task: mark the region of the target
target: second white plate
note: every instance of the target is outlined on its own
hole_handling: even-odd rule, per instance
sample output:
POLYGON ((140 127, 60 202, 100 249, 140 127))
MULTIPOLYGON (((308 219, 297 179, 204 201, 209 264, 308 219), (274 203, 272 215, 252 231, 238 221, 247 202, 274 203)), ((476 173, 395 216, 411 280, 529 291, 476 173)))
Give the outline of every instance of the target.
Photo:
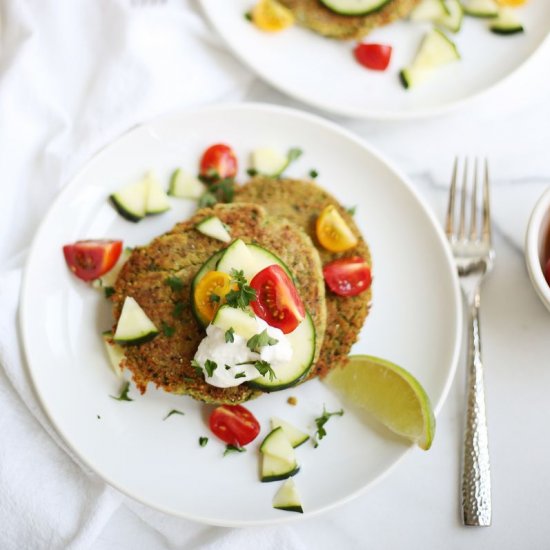
POLYGON ((300 27, 294 27, 275 34, 261 32, 245 19, 244 15, 254 4, 254 0, 200 0, 205 14, 233 52, 262 78, 283 92, 317 108, 352 117, 383 119, 404 119, 435 115, 449 110, 493 87, 517 70, 541 45, 550 32, 550 2, 543 0, 532 0, 518 12, 527 32, 511 36, 501 36, 491 33, 483 19, 465 17, 461 31, 457 35, 448 34, 456 43, 462 58, 459 62, 440 68, 432 79, 411 90, 404 90, 398 79, 398 71, 409 64, 413 58, 423 35, 431 25, 403 21, 372 31, 366 41, 393 45, 393 53, 390 67, 384 72, 371 71, 361 67, 355 60, 352 53, 354 42, 343 42, 327 39, 300 27))

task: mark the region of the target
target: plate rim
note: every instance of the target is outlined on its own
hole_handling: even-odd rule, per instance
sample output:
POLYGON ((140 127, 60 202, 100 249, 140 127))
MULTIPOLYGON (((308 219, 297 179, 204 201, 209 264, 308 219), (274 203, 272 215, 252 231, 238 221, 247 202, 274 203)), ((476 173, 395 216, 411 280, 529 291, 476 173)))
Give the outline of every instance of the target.
POLYGON ((508 82, 516 78, 540 53, 546 47, 550 47, 550 30, 529 55, 510 72, 487 87, 458 100, 449 102, 438 107, 424 108, 414 111, 395 112, 386 110, 354 109, 342 108, 309 98, 306 94, 302 94, 298 91, 289 89, 285 84, 269 76, 268 71, 260 70, 241 54, 223 34, 219 32, 218 27, 205 5, 211 0, 198 0, 199 5, 206 19, 227 48, 236 59, 247 67, 252 73, 275 89, 285 94, 288 98, 292 98, 321 111, 332 114, 360 120, 393 121, 411 121, 434 118, 455 112, 486 96, 506 86, 508 82))
POLYGON ((27 318, 31 311, 27 304, 30 284, 30 268, 38 248, 38 237, 49 223, 56 206, 76 187, 81 176, 102 153, 132 133, 169 118, 215 111, 254 111, 272 115, 283 115, 321 126, 328 131, 336 133, 360 146, 388 169, 410 193, 429 220, 440 244, 450 270, 453 289, 452 304, 455 310, 456 331, 450 367, 439 399, 434 405, 434 413, 437 417, 447 398, 456 373, 461 348, 463 311, 461 293, 453 259, 441 226, 434 214, 407 176, 372 145, 356 134, 320 116, 289 107, 284 107, 267 103, 252 102, 236 103, 232 102, 170 111, 132 126, 104 145, 84 161, 80 169, 76 171, 51 204, 34 234, 25 263, 19 295, 18 324, 24 360, 23 367, 31 381, 31 387, 39 405, 62 442, 68 455, 80 465, 88 468, 108 485, 140 503, 173 516, 204 524, 223 527, 245 527, 274 525, 307 520, 346 504, 360 496, 385 478, 415 447, 411 444, 388 468, 355 491, 325 506, 302 515, 290 515, 279 518, 259 520, 223 520, 188 514, 154 503, 128 489, 106 475, 87 457, 81 454, 54 418, 37 385, 30 362, 30 343, 26 337, 27 318))

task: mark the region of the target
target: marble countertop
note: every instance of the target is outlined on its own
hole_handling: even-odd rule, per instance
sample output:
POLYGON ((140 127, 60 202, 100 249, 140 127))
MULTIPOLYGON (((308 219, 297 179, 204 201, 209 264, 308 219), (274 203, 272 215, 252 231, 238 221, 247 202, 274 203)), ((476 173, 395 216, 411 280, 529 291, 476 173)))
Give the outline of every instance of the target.
MULTIPOLYGON (((465 356, 461 357, 454 384, 438 419, 437 437, 429 454, 415 449, 391 474, 366 494, 344 506, 290 527, 305 548, 344 548, 348 550, 370 548, 493 548, 547 548, 550 534, 547 512, 550 501, 550 439, 548 435, 550 372, 550 316, 532 289, 523 258, 523 240, 528 218, 535 201, 550 183, 550 46, 549 42, 513 81, 472 102, 467 108, 420 123, 357 121, 327 116, 368 140, 405 171, 439 218, 443 221, 453 156, 485 156, 490 160, 496 256, 495 268, 483 287, 481 314, 493 490, 493 524, 487 528, 462 527, 459 506, 459 477, 465 391, 465 356)), ((152 527, 156 522, 184 542, 185 548, 215 540, 225 530, 197 526, 188 538, 177 521, 133 505, 119 508, 94 546, 94 550, 132 548, 132 540, 155 549, 169 548, 171 544, 152 527), (139 517, 148 516, 147 526, 139 517)), ((245 98, 312 110, 285 97, 256 79, 245 98)))

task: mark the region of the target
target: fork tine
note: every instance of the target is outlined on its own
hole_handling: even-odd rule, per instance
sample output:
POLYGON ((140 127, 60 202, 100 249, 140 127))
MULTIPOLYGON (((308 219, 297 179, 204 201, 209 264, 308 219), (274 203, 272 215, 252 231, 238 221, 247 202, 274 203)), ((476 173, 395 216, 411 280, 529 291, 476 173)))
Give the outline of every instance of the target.
POLYGON ((461 197, 460 212, 459 229, 458 236, 461 240, 465 239, 465 207, 467 191, 468 179, 468 158, 466 158, 464 163, 463 176, 463 180, 461 197))
POLYGON ((458 157, 455 157, 449 193, 449 197, 447 213, 445 231, 448 238, 451 239, 454 234, 454 215, 455 205, 456 185, 457 175, 458 157))
POLYGON ((475 157, 474 162, 474 177, 472 194, 471 209, 470 239, 471 240, 477 239, 477 200, 478 178, 478 159, 479 158, 475 157))
POLYGON ((489 175, 488 162, 485 157, 484 164, 484 172, 483 195, 483 221, 482 232, 483 240, 490 244, 492 239, 491 230, 490 198, 489 187, 489 175))

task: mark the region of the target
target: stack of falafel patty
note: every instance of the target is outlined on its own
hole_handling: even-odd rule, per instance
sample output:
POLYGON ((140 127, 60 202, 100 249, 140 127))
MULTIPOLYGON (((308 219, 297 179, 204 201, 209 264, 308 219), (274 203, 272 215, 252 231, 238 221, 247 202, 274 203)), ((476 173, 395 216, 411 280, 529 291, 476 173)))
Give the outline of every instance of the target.
POLYGON ((191 306, 191 285, 196 274, 211 256, 229 245, 199 233, 194 226, 213 214, 229 227, 232 239, 240 238, 247 243, 256 243, 278 256, 292 272, 298 292, 312 318, 316 332, 316 347, 314 361, 306 379, 324 375, 331 369, 344 365, 351 346, 355 341, 368 313, 371 296, 370 290, 354 297, 337 296, 325 290, 322 267, 327 262, 340 257, 359 255, 370 263, 369 251, 352 218, 333 197, 312 182, 257 177, 238 189, 233 203, 199 209, 189 220, 179 223, 167 233, 156 238, 146 246, 135 248, 119 275, 112 298, 115 324, 118 320, 126 296, 133 296, 157 327, 169 324, 175 331, 169 335, 162 332, 154 339, 139 345, 126 347, 123 366, 131 371, 136 386, 144 393, 149 382, 169 392, 189 395, 198 400, 210 403, 237 404, 261 395, 261 391, 244 384, 229 388, 218 388, 207 383, 190 363, 206 331, 195 318, 191 306), (334 204, 359 240, 358 246, 348 253, 332 253, 322 249, 315 238, 315 221, 325 206, 334 204), (174 275, 182 282, 176 287, 166 283, 174 275))

